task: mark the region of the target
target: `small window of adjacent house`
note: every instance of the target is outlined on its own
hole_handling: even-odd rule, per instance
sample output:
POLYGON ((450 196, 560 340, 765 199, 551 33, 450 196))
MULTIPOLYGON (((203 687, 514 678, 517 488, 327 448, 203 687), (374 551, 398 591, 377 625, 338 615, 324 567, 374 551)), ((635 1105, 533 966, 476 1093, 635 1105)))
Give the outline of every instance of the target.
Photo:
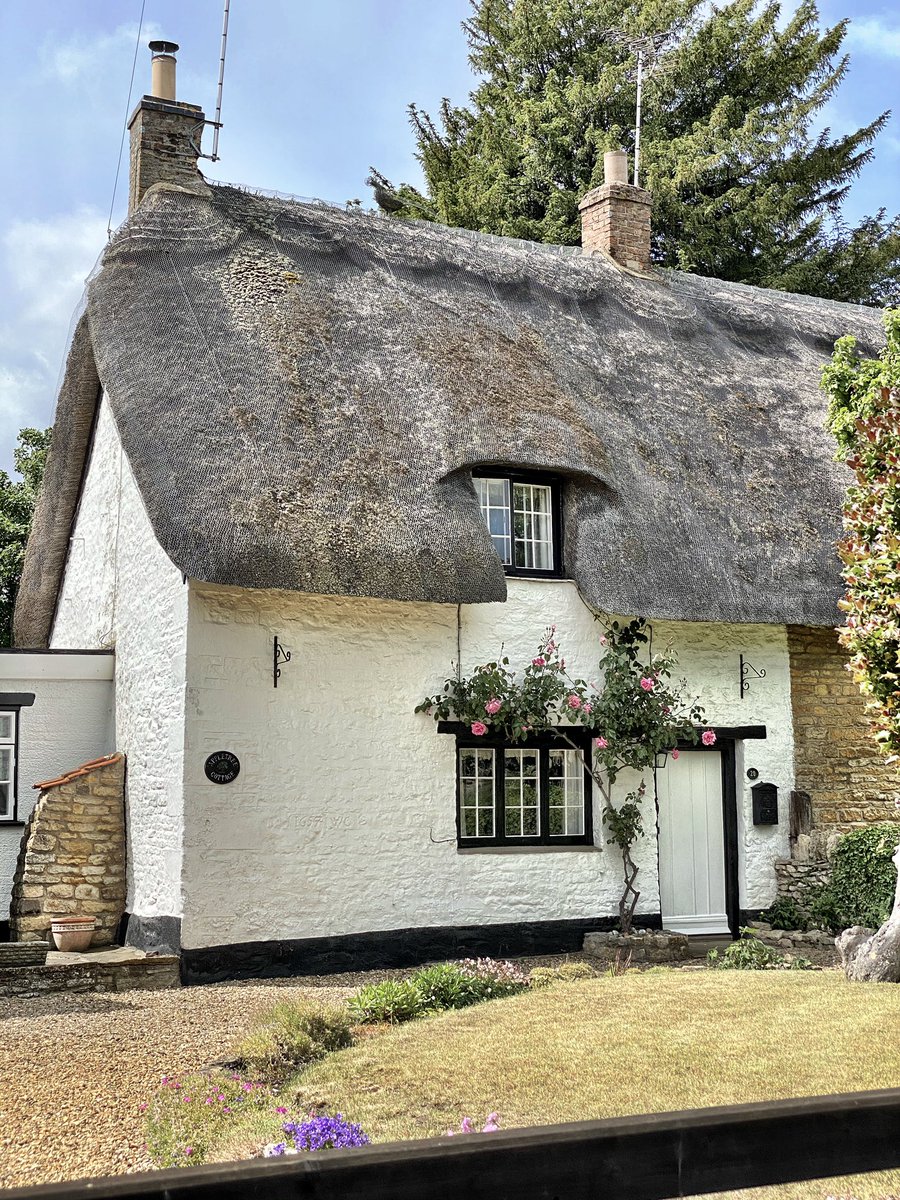
POLYGON ((545 575, 560 574, 559 484, 553 480, 542 477, 516 474, 498 475, 474 475, 474 482, 483 516, 496 551, 509 574, 545 575))
POLYGON ((543 845, 588 843, 592 840, 590 817, 590 777, 587 763, 588 747, 573 747, 544 737, 540 744, 509 745, 501 742, 472 744, 465 736, 458 739, 458 830, 460 846, 509 845, 543 845))
POLYGON ((16 714, 11 712, 0 712, 0 821, 15 819, 15 779, 16 757, 16 714))

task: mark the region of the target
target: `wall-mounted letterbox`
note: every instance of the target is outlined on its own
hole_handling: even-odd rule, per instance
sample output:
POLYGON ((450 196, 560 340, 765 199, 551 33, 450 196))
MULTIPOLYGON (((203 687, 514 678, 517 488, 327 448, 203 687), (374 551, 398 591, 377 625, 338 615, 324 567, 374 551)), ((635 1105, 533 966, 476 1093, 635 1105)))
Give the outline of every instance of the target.
POLYGON ((776 785, 764 782, 755 785, 751 788, 753 820, 753 825, 773 825, 778 824, 778 789, 776 785))

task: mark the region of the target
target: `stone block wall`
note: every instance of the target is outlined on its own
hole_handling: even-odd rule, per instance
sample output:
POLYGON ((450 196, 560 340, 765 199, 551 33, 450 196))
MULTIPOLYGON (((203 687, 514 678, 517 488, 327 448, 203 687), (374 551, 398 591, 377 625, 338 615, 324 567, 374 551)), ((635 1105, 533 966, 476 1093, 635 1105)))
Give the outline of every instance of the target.
POLYGON ((845 667, 846 659, 838 643, 835 630, 829 628, 789 627, 788 635, 795 748, 795 788, 811 795, 814 825, 820 830, 844 830, 872 822, 898 819, 894 799, 900 791, 900 771, 886 763, 875 747, 859 690, 845 667))
POLYGON ((47 939, 53 918, 70 915, 95 916, 97 924, 93 945, 111 944, 125 907, 125 874, 124 757, 118 754, 90 762, 60 778, 39 785, 40 797, 25 828, 14 877, 10 915, 11 933, 14 941, 35 941, 47 939))
POLYGON ((807 893, 824 885, 829 881, 831 872, 828 860, 802 862, 791 859, 776 861, 775 866, 778 895, 789 898, 802 905, 807 893))

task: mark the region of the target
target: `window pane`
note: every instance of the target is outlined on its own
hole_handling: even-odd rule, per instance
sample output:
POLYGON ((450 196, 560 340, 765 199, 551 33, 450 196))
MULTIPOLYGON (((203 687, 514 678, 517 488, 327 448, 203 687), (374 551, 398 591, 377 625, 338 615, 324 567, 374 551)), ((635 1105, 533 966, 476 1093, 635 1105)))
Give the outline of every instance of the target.
POLYGON ((4 782, 0 784, 0 817, 12 817, 11 787, 11 783, 4 782))
POLYGON ((9 713, 0 713, 0 741, 6 741, 11 742, 14 740, 15 720, 14 715, 9 713))
POLYGON ((512 561, 512 546, 510 532, 510 504, 509 481, 505 479, 475 477, 474 481, 483 517, 490 533, 494 548, 504 565, 510 565, 512 561))
POLYGON ((0 748, 0 781, 12 782, 12 748, 0 748))
POLYGON ((538 754, 537 750, 510 750, 505 752, 505 833, 510 837, 539 836, 539 819, 538 754))
POLYGON ((549 773, 554 781, 551 785, 549 800, 549 823, 551 836, 579 836, 584 834, 584 761, 582 753, 576 750, 550 750, 549 755, 549 773))
POLYGON ((489 749, 460 749, 458 758, 460 785, 460 828, 463 837, 494 837, 494 751, 489 749))
POLYGON ((547 485, 516 483, 513 487, 513 518, 515 537, 515 565, 524 569, 553 570, 552 513, 552 488, 547 485))

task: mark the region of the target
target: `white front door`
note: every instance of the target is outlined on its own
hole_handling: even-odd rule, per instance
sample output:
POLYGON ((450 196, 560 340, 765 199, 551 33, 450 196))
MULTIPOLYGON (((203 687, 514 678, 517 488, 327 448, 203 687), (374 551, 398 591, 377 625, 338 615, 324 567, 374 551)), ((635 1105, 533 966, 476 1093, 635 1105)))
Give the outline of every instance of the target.
POLYGON ((729 932, 726 903, 722 778, 722 754, 717 751, 696 751, 684 750, 676 761, 670 755, 664 768, 656 773, 659 808, 659 883, 663 927, 682 933, 717 934, 729 932))

